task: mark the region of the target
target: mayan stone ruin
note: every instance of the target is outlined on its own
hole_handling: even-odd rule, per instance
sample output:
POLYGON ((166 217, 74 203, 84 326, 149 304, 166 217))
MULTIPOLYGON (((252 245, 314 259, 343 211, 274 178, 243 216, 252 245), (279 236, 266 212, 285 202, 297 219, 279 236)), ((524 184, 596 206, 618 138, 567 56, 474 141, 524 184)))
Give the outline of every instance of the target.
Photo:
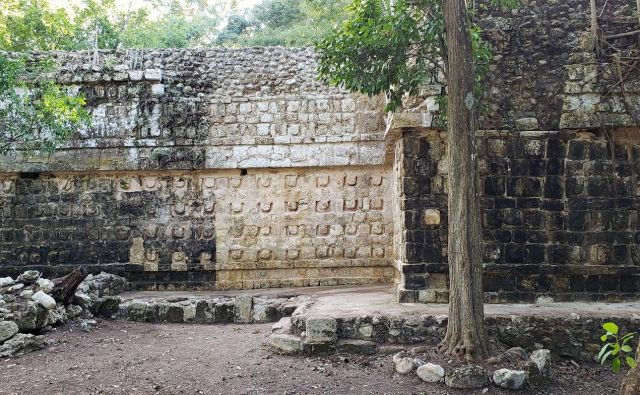
MULTIPOLYGON (((51 56, 60 66, 56 80, 85 94, 93 120, 91 128, 80 131, 51 156, 24 156, 20 153, 0 158, 0 267, 10 276, 32 268, 55 277, 83 264, 93 273, 105 271, 126 277, 138 290, 219 290, 371 284, 394 284, 399 301, 447 303, 447 135, 433 124, 439 85, 426 86, 422 96, 391 116, 384 113, 384 98, 354 95, 318 82, 314 50, 275 48, 105 51, 30 53, 31 60, 51 56)), ((492 303, 530 302, 543 295, 558 300, 625 300, 640 292, 640 232, 639 207, 640 145, 636 123, 624 103, 639 104, 640 81, 627 80, 625 95, 608 89, 611 77, 600 72, 589 39, 588 3, 581 1, 528 2, 518 9, 482 20, 495 54, 487 83, 487 112, 482 116, 479 140, 485 255, 485 300, 492 303)), ((616 17, 633 11, 621 2, 599 21, 610 32, 620 31, 616 17)))

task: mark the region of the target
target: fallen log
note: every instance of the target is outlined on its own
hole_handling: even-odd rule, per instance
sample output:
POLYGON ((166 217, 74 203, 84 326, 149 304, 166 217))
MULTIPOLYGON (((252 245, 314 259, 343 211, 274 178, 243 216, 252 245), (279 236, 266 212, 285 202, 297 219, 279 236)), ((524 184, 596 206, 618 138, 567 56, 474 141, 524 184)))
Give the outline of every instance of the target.
POLYGON ((64 277, 52 279, 54 286, 53 290, 51 291, 51 295, 56 302, 61 303, 66 306, 72 303, 76 291, 78 287, 87 276, 89 271, 83 266, 82 265, 64 277))

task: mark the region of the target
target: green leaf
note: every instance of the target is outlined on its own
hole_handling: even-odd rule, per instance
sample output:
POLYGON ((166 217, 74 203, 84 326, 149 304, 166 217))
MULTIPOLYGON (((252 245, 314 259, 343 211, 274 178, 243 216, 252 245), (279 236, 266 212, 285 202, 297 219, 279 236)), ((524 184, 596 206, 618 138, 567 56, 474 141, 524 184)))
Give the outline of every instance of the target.
POLYGON ((603 359, 602 358, 607 349, 612 345, 610 343, 606 343, 601 349, 597 357, 597 358, 599 361, 603 359))
POLYGON ((623 342, 626 342, 634 337, 636 333, 634 332, 626 334, 622 338, 623 342))
POLYGON ((611 355, 612 351, 609 351, 603 355, 600 361, 602 366, 605 362, 610 355, 611 355))
POLYGON ((603 327, 606 331, 611 333, 612 334, 617 334, 619 329, 619 328, 615 323, 611 322, 608 322, 604 324, 603 323, 603 327))
POLYGON ((622 351, 626 353, 628 353, 632 351, 632 348, 631 347, 627 345, 623 345, 621 348, 622 351))
POLYGON ((637 365, 635 359, 629 356, 626 357, 626 362, 629 367, 631 368, 635 368, 637 365))
POLYGON ((621 363, 619 356, 612 361, 611 368, 611 370, 615 373, 620 373, 621 363))
POLYGON ((604 341, 602 342, 606 341, 609 335, 609 333, 608 333, 604 335, 603 335, 600 337, 601 341, 604 341))
POLYGON ((612 355, 617 355, 621 349, 620 344, 616 343, 614 343, 613 346, 612 355))

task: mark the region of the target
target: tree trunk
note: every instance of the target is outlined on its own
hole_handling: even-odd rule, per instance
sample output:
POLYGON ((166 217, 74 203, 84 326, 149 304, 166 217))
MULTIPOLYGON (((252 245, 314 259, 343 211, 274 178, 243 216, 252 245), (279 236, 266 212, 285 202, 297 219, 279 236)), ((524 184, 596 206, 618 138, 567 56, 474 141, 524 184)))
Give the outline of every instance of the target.
POLYGON ((590 28, 593 40, 594 40, 594 50, 597 55, 600 50, 600 42, 598 20, 596 0, 590 0, 590 28))
POLYGON ((71 304, 73 300, 76 291, 81 282, 87 277, 88 273, 84 266, 80 266, 72 272, 61 278, 53 279, 54 287, 51 293, 51 295, 56 301, 65 305, 65 306, 71 304))
MULTIPOLYGON (((637 367, 630 370, 627 374, 622 383, 620 390, 620 395, 640 395, 640 368, 637 367)), ((640 344, 639 344, 636 351, 636 358, 640 357, 640 344)))
POLYGON ((444 13, 447 49, 448 121, 448 162, 449 166, 448 189, 448 253, 450 282, 449 309, 449 317, 446 335, 442 345, 447 353, 470 360, 487 356, 487 339, 484 322, 482 279, 482 250, 481 213, 477 198, 478 170, 476 148, 475 123, 474 70, 471 44, 464 0, 444 0, 444 13))

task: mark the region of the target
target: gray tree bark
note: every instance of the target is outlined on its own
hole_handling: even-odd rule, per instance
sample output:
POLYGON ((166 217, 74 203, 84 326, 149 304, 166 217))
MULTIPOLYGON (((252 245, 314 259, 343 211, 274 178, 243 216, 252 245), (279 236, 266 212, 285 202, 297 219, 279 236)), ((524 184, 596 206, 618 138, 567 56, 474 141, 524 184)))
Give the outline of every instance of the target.
POLYGON ((482 253, 481 213, 477 197, 478 183, 478 169, 476 147, 476 131, 475 118, 476 100, 474 96, 474 65, 465 4, 464 0, 444 0, 444 17, 447 49, 448 125, 448 162, 449 166, 448 203, 448 253, 450 282, 449 309, 449 317, 446 335, 442 345, 443 351, 455 356, 470 360, 484 357, 488 353, 486 332, 484 322, 482 279, 482 253))
MULTIPOLYGON (((636 366, 635 368, 629 370, 621 385, 620 391, 620 395, 640 395, 640 368, 636 366)), ((640 343, 636 350, 636 359, 640 354, 640 343)))

